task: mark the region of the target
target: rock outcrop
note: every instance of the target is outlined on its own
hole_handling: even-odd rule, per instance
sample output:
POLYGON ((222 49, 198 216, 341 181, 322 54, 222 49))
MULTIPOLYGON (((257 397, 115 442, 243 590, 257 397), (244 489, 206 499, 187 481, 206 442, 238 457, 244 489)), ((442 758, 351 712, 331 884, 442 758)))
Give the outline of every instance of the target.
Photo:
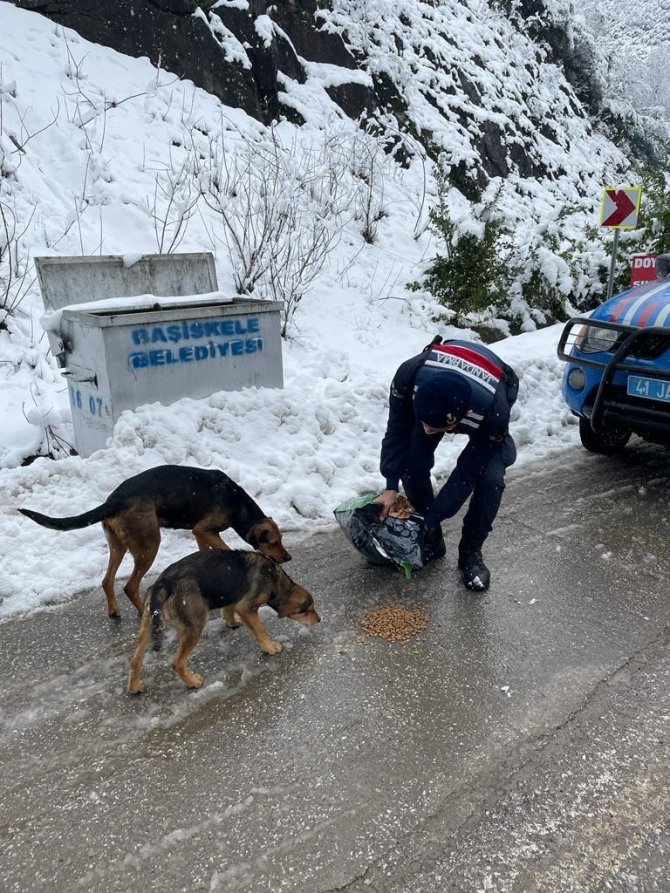
MULTIPOLYGON (((154 65, 173 72, 219 97, 224 104, 244 109, 251 115, 267 123, 281 114, 294 119, 300 116, 289 106, 282 106, 280 75, 302 83, 305 79, 304 61, 325 62, 354 72, 358 65, 339 35, 320 29, 315 19, 316 0, 295 0, 273 5, 263 0, 249 0, 248 4, 195 3, 190 0, 149 0, 139 3, 133 0, 17 0, 15 5, 40 13, 74 30, 86 39, 135 57, 146 56, 154 65), (259 17, 264 17, 265 28, 259 26, 259 17)), ((377 102, 373 89, 362 86, 356 77, 331 89, 332 98, 352 117, 374 110, 377 102)))
POLYGON ((397 132, 410 135, 433 158, 451 144, 449 134, 455 132, 469 144, 451 163, 449 178, 468 198, 477 199, 490 177, 550 177, 559 174, 547 161, 541 140, 562 144, 566 141, 554 122, 563 113, 583 118, 596 114, 602 99, 582 58, 589 48, 585 45, 572 46, 561 26, 545 15, 544 0, 522 0, 521 4, 500 0, 498 16, 508 16, 507 27, 526 34, 528 56, 517 57, 516 64, 528 69, 526 95, 509 94, 501 39, 493 31, 493 52, 498 54, 498 70, 486 72, 488 47, 484 46, 460 60, 446 15, 438 7, 430 17, 419 3, 412 10, 421 27, 413 31, 401 10, 368 38, 359 12, 352 7, 355 23, 343 12, 316 0, 204 0, 15 0, 16 5, 42 14, 91 40, 135 57, 146 56, 156 66, 171 71, 267 124, 281 116, 300 125, 306 109, 290 99, 291 86, 305 84, 315 66, 330 66, 336 76, 318 80, 331 99, 348 117, 368 123, 376 119, 395 122, 397 132), (574 90, 556 91, 553 111, 543 116, 533 116, 534 92, 541 79, 542 60, 548 58, 561 67, 574 90), (402 83, 420 73, 409 99, 402 83), (385 53, 402 76, 396 78, 384 66, 385 53))

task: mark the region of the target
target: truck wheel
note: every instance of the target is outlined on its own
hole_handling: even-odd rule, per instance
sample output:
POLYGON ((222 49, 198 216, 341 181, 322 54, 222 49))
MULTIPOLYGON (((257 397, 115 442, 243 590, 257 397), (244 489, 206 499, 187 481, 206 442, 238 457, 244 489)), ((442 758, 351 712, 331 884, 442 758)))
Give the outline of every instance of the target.
POLYGON ((610 429, 608 431, 596 432, 591 428, 590 421, 584 418, 579 418, 579 432, 582 445, 589 451, 600 454, 611 455, 622 451, 631 437, 631 431, 610 429))

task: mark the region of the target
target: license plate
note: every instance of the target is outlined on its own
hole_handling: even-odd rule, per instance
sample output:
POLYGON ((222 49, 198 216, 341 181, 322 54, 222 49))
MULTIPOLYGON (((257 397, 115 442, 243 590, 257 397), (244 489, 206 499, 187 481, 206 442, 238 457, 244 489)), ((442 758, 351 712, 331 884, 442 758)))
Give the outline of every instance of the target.
POLYGON ((627 382, 627 394, 633 396, 670 403, 670 380, 665 380, 636 376, 629 376, 627 382))

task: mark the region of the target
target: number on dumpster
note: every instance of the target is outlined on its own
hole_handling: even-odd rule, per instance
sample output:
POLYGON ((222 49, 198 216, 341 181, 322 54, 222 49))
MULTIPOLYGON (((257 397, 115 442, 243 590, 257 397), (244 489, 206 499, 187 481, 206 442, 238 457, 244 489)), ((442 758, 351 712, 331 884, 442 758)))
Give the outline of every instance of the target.
POLYGON ((102 412, 103 402, 101 398, 91 395, 86 398, 82 393, 80 389, 70 388, 70 395, 72 407, 82 411, 87 410, 90 414, 98 417, 102 417, 102 412))

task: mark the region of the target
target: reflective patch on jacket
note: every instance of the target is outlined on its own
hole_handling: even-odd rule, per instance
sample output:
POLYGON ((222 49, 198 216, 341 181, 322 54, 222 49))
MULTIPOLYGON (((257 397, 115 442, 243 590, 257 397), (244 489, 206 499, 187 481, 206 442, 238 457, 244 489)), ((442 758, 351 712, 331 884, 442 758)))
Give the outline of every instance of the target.
POLYGON ((474 350, 471 346, 452 341, 444 344, 436 345, 432 348, 425 365, 435 368, 447 369, 458 372, 464 376, 474 387, 481 387, 489 393, 493 394, 504 375, 504 371, 492 352, 486 351, 486 355, 481 349, 474 350))
POLYGON ((469 408, 455 429, 454 433, 473 433, 479 429, 494 402, 497 389, 506 372, 499 359, 493 352, 482 346, 473 347, 470 343, 453 340, 433 346, 425 363, 416 376, 415 388, 429 378, 438 377, 444 372, 457 373, 467 379, 471 389, 471 399, 469 408))

